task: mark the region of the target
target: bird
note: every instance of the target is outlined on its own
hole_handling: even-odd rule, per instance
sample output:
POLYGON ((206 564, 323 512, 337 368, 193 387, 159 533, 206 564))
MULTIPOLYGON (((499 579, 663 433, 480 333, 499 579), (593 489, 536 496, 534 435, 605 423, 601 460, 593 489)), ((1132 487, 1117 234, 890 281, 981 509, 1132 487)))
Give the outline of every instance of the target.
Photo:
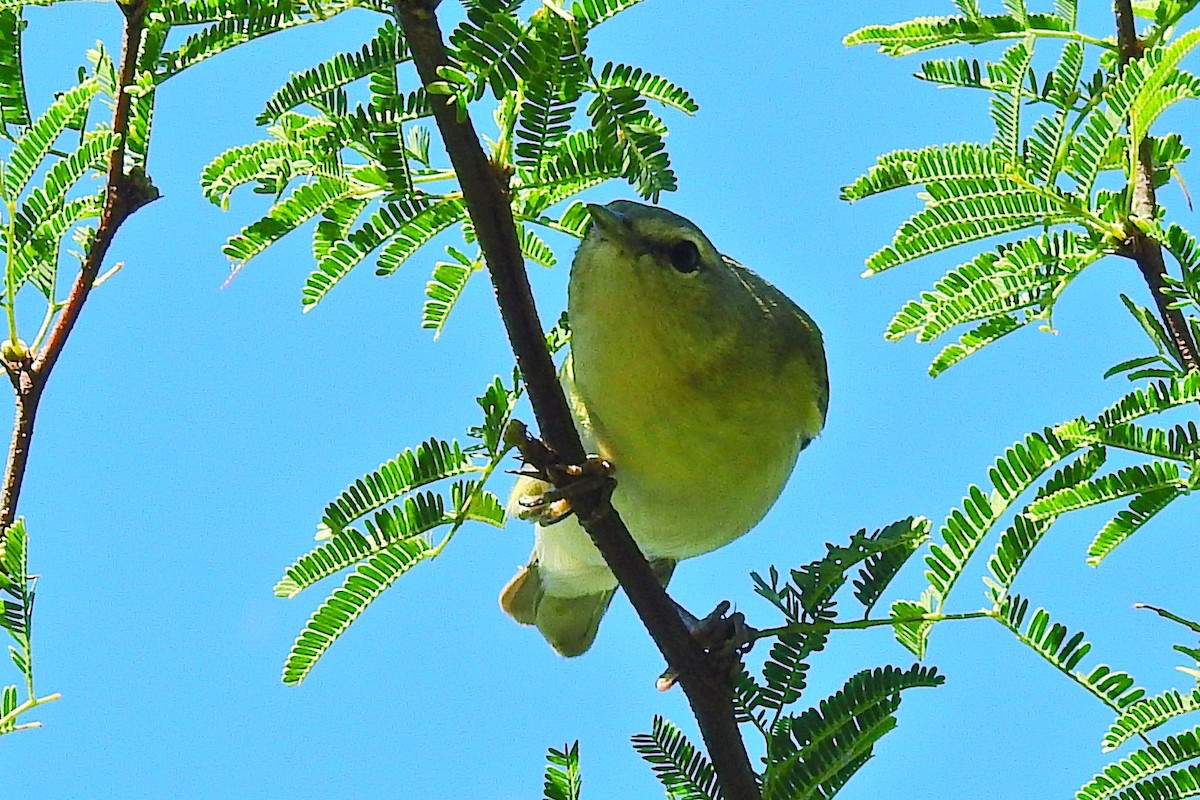
MULTIPOLYGON (((664 208, 618 199, 605 205, 588 204, 591 223, 574 256, 568 284, 569 352, 560 371, 560 381, 585 448, 610 464, 616 486, 610 499, 664 587, 679 561, 708 553, 735 540, 755 526, 777 500, 800 455, 823 429, 828 408, 829 382, 822 334, 813 319, 787 296, 745 266, 719 253, 704 233, 689 220, 664 208)), ((548 520, 538 499, 552 487, 535 477, 521 476, 508 503, 509 512, 536 521, 533 555, 501 592, 500 605, 516 622, 535 626, 559 655, 575 657, 590 649, 618 583, 577 519, 548 520)))

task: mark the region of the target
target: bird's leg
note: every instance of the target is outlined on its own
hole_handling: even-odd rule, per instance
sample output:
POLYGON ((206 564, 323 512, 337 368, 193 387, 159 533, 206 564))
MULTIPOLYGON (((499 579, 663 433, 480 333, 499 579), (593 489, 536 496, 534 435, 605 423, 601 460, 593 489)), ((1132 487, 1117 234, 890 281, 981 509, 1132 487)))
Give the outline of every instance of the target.
POLYGON ((517 474, 534 477, 549 484, 553 487, 542 493, 520 498, 517 503, 522 509, 520 517, 534 520, 544 526, 559 522, 573 514, 572 499, 610 486, 613 467, 610 462, 597 456, 589 456, 583 464, 563 464, 545 443, 529 434, 524 424, 511 419, 504 433, 505 442, 517 449, 524 464, 533 470, 523 470, 517 474))
MULTIPOLYGON (((704 619, 699 619, 672 599, 677 611, 688 630, 705 651, 722 666, 731 672, 741 657, 753 647, 755 630, 747 624, 743 612, 728 613, 731 607, 730 601, 722 601, 704 619)), ((659 678, 655 686, 661 691, 667 691, 676 683, 678 676, 673 669, 668 668, 659 678)))

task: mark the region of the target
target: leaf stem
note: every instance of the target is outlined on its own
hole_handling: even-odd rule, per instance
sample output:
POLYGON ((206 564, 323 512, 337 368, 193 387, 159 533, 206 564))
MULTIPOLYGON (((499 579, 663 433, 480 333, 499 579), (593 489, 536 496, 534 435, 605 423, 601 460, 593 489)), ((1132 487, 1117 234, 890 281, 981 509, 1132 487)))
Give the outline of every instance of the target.
POLYGON ((8 330, 8 339, 15 345, 18 341, 18 335, 15 306, 16 286, 16 242, 15 221, 16 207, 15 200, 6 195, 4 199, 7 215, 6 227, 5 306, 8 330))
POLYGON ((750 641, 793 633, 827 632, 834 630, 861 630, 879 627, 928 622, 936 623, 945 621, 966 620, 989 618, 996 618, 997 612, 993 609, 983 609, 976 611, 947 614, 936 612, 888 618, 872 618, 840 622, 830 621, 819 621, 804 623, 794 623, 755 631, 751 634, 750 641))
MULTIPOLYGON (((40 698, 31 697, 6 714, 0 717, 0 731, 4 730, 7 726, 12 724, 22 715, 39 706, 61 699, 61 693, 53 693, 40 698)), ((35 722, 14 726, 11 730, 25 730, 40 727, 41 723, 35 722)))
POLYGON ((1175 614, 1165 609, 1150 604, 1138 602, 1133 605, 1134 609, 1144 609, 1152 611, 1160 616, 1183 626, 1197 633, 1200 633, 1200 623, 1195 622, 1175 614))

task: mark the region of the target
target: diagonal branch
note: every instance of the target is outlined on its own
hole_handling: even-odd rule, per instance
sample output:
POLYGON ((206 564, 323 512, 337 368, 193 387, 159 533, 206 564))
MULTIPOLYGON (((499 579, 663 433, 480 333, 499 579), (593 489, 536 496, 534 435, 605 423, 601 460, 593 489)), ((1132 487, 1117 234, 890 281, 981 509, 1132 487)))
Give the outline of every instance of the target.
POLYGON ((157 194, 142 174, 126 174, 124 167, 131 99, 127 89, 134 83, 138 56, 142 41, 148 0, 136 0, 119 6, 126 15, 118 86, 112 128, 121 137, 109 157, 105 190, 105 202, 96 231, 85 259, 43 349, 34 355, 20 349, 3 353, 3 363, 14 388, 16 411, 12 436, 0 494, 0 532, 13 524, 29 455, 37 409, 44 386, 74 327, 99 273, 109 247, 118 229, 129 215, 156 198, 157 194))
MULTIPOLYGON (((1173 342, 1181 363, 1189 372, 1200 371, 1200 355, 1182 310, 1170 307, 1169 298, 1164 292, 1167 269, 1160 245, 1140 230, 1134 228, 1128 240, 1128 253, 1137 264, 1151 292, 1164 325, 1173 342)), ((1133 177, 1131 212, 1135 215, 1146 220, 1154 219, 1157 206, 1153 177, 1154 173, 1150 140, 1141 142, 1133 177)), ((1119 63, 1121 67, 1144 54, 1143 44, 1137 34, 1131 0, 1114 0, 1113 6, 1117 24, 1119 63)))
MULTIPOLYGON (((469 117, 457 118, 455 105, 433 96, 434 116, 461 186, 463 195, 489 270, 499 307, 545 443, 568 463, 581 463, 586 456, 548 354, 521 254, 504 178, 487 159, 469 117)), ((759 800, 758 783, 736 723, 729 675, 691 637, 631 536, 608 500, 595 495, 577 499, 574 504, 581 523, 598 547, 681 684, 695 715, 727 800, 759 800)), ((393 6, 424 86, 439 80, 438 68, 450 64, 434 10, 439 0, 393 0, 393 6)))

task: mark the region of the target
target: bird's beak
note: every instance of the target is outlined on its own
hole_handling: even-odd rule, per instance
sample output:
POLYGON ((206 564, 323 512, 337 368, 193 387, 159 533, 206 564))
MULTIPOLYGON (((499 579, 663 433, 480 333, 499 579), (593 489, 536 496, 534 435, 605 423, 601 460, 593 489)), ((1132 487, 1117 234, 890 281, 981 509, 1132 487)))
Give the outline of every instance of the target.
POLYGON ((629 240, 631 232, 627 218, 623 215, 604 206, 589 203, 586 207, 589 212, 593 222, 593 229, 603 238, 616 243, 623 243, 629 240))

